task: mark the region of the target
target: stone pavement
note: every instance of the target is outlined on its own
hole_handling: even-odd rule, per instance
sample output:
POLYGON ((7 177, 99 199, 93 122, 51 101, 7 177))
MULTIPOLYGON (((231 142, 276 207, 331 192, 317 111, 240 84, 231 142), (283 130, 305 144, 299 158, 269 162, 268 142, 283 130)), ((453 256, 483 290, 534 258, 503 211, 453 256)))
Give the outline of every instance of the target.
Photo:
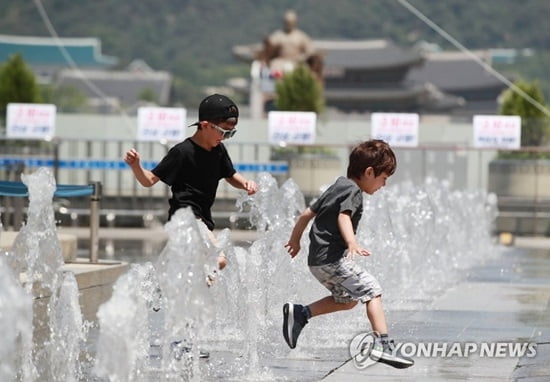
MULTIPOLYGON (((412 368, 399 370, 378 363, 361 370, 351 361, 345 363, 321 379, 327 381, 449 381, 455 380, 494 381, 550 381, 550 241, 541 239, 528 239, 516 238, 515 247, 504 251, 502 256, 474 269, 469 270, 462 282, 448 290, 425 309, 409 312, 399 312, 399 326, 391 331, 402 341, 417 344, 422 342, 452 345, 455 341, 462 344, 473 343, 479 348, 468 357, 451 356, 425 357, 414 357, 416 363, 412 368), (532 357, 513 356, 507 351, 495 352, 498 356, 489 356, 488 352, 482 354, 480 346, 509 346, 508 343, 536 346, 536 355, 532 357)), ((408 349, 414 349, 411 344, 408 349)))

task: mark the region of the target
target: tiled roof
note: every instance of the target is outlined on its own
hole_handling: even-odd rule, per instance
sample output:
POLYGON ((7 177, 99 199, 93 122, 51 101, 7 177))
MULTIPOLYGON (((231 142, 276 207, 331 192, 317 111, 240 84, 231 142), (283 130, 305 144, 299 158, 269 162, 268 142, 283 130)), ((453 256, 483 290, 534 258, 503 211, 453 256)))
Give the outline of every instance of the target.
MULTIPOLYGON (((444 91, 457 91, 465 89, 471 89, 493 87, 500 87, 504 88, 507 87, 470 57, 463 53, 459 52, 438 52, 426 54, 426 60, 423 65, 410 70, 407 76, 407 80, 416 83, 430 82, 439 88, 444 91)), ((478 56, 482 57, 483 53, 477 52, 478 56)))
MULTIPOLYGON (((322 53, 324 60, 324 67, 332 69, 366 69, 368 70, 391 66, 410 66, 422 62, 422 56, 416 51, 399 47, 389 40, 383 39, 378 39, 374 40, 314 40, 313 44, 317 51, 322 53)), ((252 44, 248 45, 240 45, 234 46, 232 50, 234 55, 240 59, 247 62, 251 62, 261 48, 261 44, 252 44)))
POLYGON ((400 66, 411 66, 422 62, 422 56, 418 53, 412 50, 399 47, 389 40, 366 40, 358 41, 314 40, 314 47, 324 55, 324 64, 327 69, 334 68, 359 69, 374 70, 380 68, 384 68, 400 66))
POLYGON ((58 73, 57 84, 71 86, 78 88, 85 92, 90 97, 96 97, 82 81, 82 76, 109 97, 115 98, 126 104, 131 104, 137 101, 140 95, 144 90, 149 89, 153 91, 157 96, 157 100, 160 105, 166 105, 169 101, 172 78, 169 73, 160 71, 150 72, 107 71, 93 70, 77 71, 70 69, 65 69, 58 73))

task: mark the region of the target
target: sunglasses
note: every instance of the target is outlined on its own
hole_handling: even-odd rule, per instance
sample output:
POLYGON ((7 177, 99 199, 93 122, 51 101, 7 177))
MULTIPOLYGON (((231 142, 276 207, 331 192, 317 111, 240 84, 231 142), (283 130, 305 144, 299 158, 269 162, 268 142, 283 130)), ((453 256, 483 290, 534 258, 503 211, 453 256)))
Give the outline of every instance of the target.
POLYGON ((212 123, 210 124, 218 131, 222 133, 222 137, 223 139, 227 139, 233 137, 237 131, 236 127, 230 130, 222 128, 212 123))

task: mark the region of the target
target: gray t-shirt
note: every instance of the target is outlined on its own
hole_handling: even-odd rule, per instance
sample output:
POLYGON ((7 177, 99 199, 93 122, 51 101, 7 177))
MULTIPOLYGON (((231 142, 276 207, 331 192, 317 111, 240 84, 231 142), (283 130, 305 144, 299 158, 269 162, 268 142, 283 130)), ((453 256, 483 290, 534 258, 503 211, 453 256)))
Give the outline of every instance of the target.
POLYGON ((338 226, 338 214, 345 211, 350 211, 353 229, 355 233, 362 214, 363 208, 362 192, 355 182, 348 178, 344 177, 339 177, 310 207, 316 215, 309 234, 310 242, 308 261, 309 266, 329 264, 337 261, 343 257, 347 247, 338 226))

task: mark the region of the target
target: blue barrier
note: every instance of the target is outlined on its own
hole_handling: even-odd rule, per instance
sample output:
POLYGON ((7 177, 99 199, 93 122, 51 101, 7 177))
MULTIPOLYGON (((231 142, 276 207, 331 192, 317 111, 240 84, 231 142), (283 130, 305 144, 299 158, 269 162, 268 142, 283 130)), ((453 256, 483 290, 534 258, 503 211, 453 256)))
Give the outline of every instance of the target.
MULTIPOLYGON (((94 194, 94 185, 79 186, 77 185, 57 185, 56 190, 54 193, 54 196, 59 197, 66 197, 66 198, 82 196, 89 196, 94 194)), ((28 196, 28 190, 26 185, 21 182, 7 181, 0 181, 0 196, 24 197, 28 196)))
MULTIPOLYGON (((84 159, 76 159, 72 160, 59 160, 56 168, 63 169, 100 170, 125 170, 129 169, 128 165, 122 160, 106 160, 84 159)), ((288 164, 279 162, 269 162, 265 163, 237 163, 233 165, 238 172, 268 172, 274 174, 284 174, 288 173, 288 164)), ((22 163, 26 168, 49 167, 55 167, 55 161, 50 158, 28 158, 6 157, 0 157, 0 168, 22 163)), ((142 166, 149 170, 155 167, 158 162, 150 161, 142 161, 142 166)))
MULTIPOLYGON (((66 197, 66 198, 82 196, 91 196, 90 201, 90 263, 98 263, 98 246, 99 214, 99 204, 101 196, 101 184, 97 182, 86 186, 72 185, 65 185, 61 184, 57 185, 54 194, 57 197, 66 197)), ((24 183, 12 181, 0 181, 0 196, 19 197, 24 197, 28 196, 28 188, 24 183)), ((17 214, 21 214, 21 209, 18 210, 17 214)))

